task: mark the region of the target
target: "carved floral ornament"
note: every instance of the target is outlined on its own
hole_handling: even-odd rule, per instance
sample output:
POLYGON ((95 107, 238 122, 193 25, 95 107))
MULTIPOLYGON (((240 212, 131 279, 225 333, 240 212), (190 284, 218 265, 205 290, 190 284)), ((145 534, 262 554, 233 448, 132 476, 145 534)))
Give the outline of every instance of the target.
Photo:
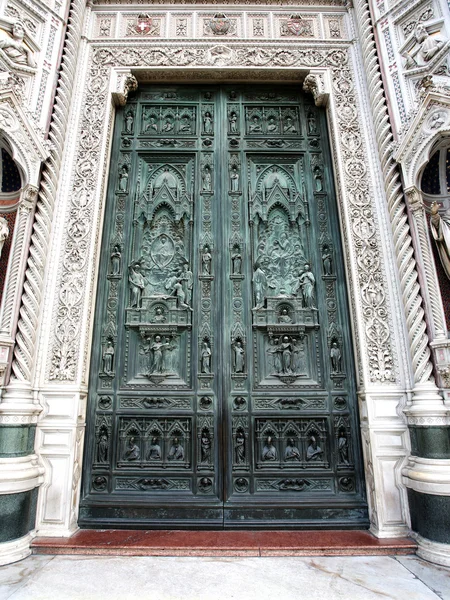
MULTIPOLYGON (((185 47, 148 45, 135 47, 120 45, 94 48, 85 92, 78 144, 68 218, 59 294, 48 374, 51 380, 75 380, 75 367, 80 350, 82 304, 90 292, 86 289, 89 252, 85 251, 92 242, 95 225, 89 217, 92 212, 95 191, 99 186, 100 152, 107 129, 105 123, 111 74, 131 69, 137 75, 142 68, 160 67, 210 67, 220 64, 221 57, 226 56, 226 65, 230 67, 294 67, 304 70, 313 69, 305 81, 305 89, 313 93, 318 104, 324 104, 327 97, 327 84, 332 89, 335 108, 337 136, 341 139, 342 170, 338 176, 338 188, 344 191, 352 220, 347 247, 354 249, 354 259, 357 266, 353 287, 359 290, 360 314, 364 315, 365 346, 367 350, 369 379, 373 382, 387 383, 395 380, 395 361, 392 345, 385 286, 386 277, 382 269, 381 253, 373 224, 370 183, 353 85, 353 74, 348 64, 348 51, 341 46, 329 47, 270 46, 234 45, 227 46, 199 44, 185 47)), ((122 84, 116 91, 123 95, 122 84)))

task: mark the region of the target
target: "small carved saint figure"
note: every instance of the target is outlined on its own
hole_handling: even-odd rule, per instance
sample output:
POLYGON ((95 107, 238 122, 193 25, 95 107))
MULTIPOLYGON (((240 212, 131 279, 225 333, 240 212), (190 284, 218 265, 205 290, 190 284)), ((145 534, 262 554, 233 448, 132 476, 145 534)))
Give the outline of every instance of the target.
POLYGON ((268 353, 272 355, 273 359, 273 365, 275 373, 278 374, 282 371, 281 361, 280 348, 279 342, 279 338, 274 338, 273 341, 267 351, 268 353))
POLYGON ((231 171, 230 175, 231 183, 231 191, 234 192, 238 192, 239 190, 239 173, 236 166, 234 166, 231 171))
POLYGON ((310 269, 310 265, 306 263, 303 271, 299 275, 298 286, 297 291, 300 290, 302 297, 302 306, 305 308, 315 307, 315 299, 314 295, 315 281, 315 277, 310 269))
POLYGON ((171 447, 169 451, 168 459, 171 460, 176 460, 180 461, 184 460, 184 449, 179 440, 176 436, 173 441, 173 445, 171 447))
POLYGON ((201 372, 205 374, 211 373, 211 349, 207 341, 202 342, 201 355, 201 372))
POLYGON ((165 373, 165 367, 164 354, 168 351, 172 350, 173 348, 170 343, 167 339, 163 343, 161 336, 156 335, 153 343, 150 348, 152 352, 152 363, 150 371, 151 374, 156 373, 165 373))
POLYGON ((119 275, 121 271, 121 254, 120 247, 119 245, 115 245, 112 253, 110 258, 111 260, 111 274, 114 275, 119 275))
POLYGON ((166 119, 166 120, 162 128, 162 131, 166 133, 173 131, 174 127, 174 126, 173 122, 169 119, 166 119))
POLYGON ((267 461, 272 461, 277 459, 277 452, 276 448, 273 443, 272 437, 268 435, 265 446, 263 447, 262 456, 262 460, 267 461))
POLYGON ((186 299, 186 303, 190 306, 192 305, 192 298, 193 280, 194 280, 192 271, 189 268, 189 264, 184 262, 182 272, 180 276, 180 280, 182 281, 186 299))
POLYGON ((115 351, 112 338, 108 338, 107 342, 102 355, 103 361, 103 372, 109 375, 113 373, 114 357, 115 351))
POLYGON ((234 373, 243 373, 245 366, 245 351, 243 347, 242 342, 238 340, 233 344, 234 364, 234 373))
POLYGON ((289 438, 288 441, 284 457, 286 461, 292 461, 299 460, 301 459, 299 449, 295 446, 295 442, 293 438, 289 438))
POLYGON ((322 168, 318 165, 316 165, 313 170, 314 181, 315 185, 315 192, 319 192, 323 191, 322 172, 322 168))
POLYGON ((275 118, 273 115, 269 117, 267 125, 267 130, 269 133, 273 133, 277 131, 278 130, 278 126, 275 118))
POLYGON ((32 51, 26 44, 24 40, 25 36, 25 31, 24 27, 20 21, 16 21, 12 27, 12 38, 10 37, 0 40, 0 48, 8 58, 11 61, 19 65, 24 65, 30 67, 36 67, 32 51))
POLYGON ((261 126, 259 117, 256 115, 254 115, 250 124, 249 125, 249 133, 260 133, 262 132, 262 128, 261 126))
POLYGON ((326 244, 323 248, 322 257, 323 272, 325 276, 333 275, 332 274, 333 270, 332 261, 332 256, 329 248, 326 244))
POLYGON ((3 248, 3 247, 9 235, 9 229, 7 220, 3 217, 0 216, 0 258, 3 248))
POLYGON ((429 124, 430 129, 437 129, 441 127, 445 124, 446 119, 445 118, 445 114, 443 113, 437 112, 432 115, 430 119, 429 124))
POLYGON ((158 128, 157 126, 156 119, 154 116, 150 116, 144 115, 144 119, 147 120, 148 118, 148 123, 146 123, 145 130, 146 131, 153 130, 157 132, 158 128))
POLYGON ((283 374, 291 374, 292 372, 291 366, 292 360, 292 345, 290 340, 288 336, 284 336, 282 340, 281 344, 279 344, 279 350, 281 354, 281 360, 282 370, 283 374))
POLYGON ((239 251, 238 249, 232 256, 232 271, 233 275, 239 275, 241 274, 242 264, 242 256, 239 251))
POLYGON ((163 323, 167 321, 163 308, 159 306, 155 308, 155 310, 154 315, 151 320, 154 323, 163 323))
POLYGON ((290 324, 293 322, 291 316, 290 318, 289 312, 287 308, 283 308, 280 313, 278 318, 278 322, 281 323, 285 323, 290 324))
POLYGON ((190 118, 186 115, 181 118, 180 126, 179 124, 179 129, 180 133, 190 133, 191 131, 191 123, 190 118))
POLYGON ((317 127, 315 115, 313 111, 309 111, 307 116, 308 128, 308 134, 313 135, 317 134, 317 127))
POLYGON ((125 118, 125 131, 127 134, 131 134, 133 132, 133 128, 134 120, 132 111, 128 111, 125 118))
POLYGON ((437 54, 444 44, 444 41, 438 37, 430 36, 426 28, 423 24, 419 24, 416 28, 414 35, 416 43, 416 49, 407 55, 406 68, 412 68, 417 67, 419 63, 423 64, 423 62, 427 63, 437 54), (422 63, 417 61, 416 58, 422 59, 422 63))
POLYGON ((331 365, 333 373, 341 373, 341 357, 342 359, 341 351, 337 342, 335 341, 331 343, 330 355, 331 365))
POLYGON ((203 171, 202 176, 202 187, 203 191, 210 192, 212 191, 212 180, 211 169, 209 165, 206 165, 203 171))
POLYGON ((237 114, 234 112, 233 111, 230 115, 229 124, 230 129, 230 133, 237 133, 237 114))
POLYGON ((435 240, 441 263, 448 278, 450 279, 450 209, 442 216, 439 213, 439 206, 435 201, 431 206, 431 212, 430 227, 433 239, 435 240))
POLYGON ((235 458, 236 464, 245 464, 245 436, 242 430, 238 430, 236 434, 235 447, 235 458))
POLYGON ((201 258, 202 266, 202 274, 205 275, 211 275, 211 268, 212 256, 210 250, 208 246, 205 246, 203 250, 201 258))
POLYGON ((125 450, 124 455, 124 459, 130 461, 139 460, 140 458, 140 449, 136 443, 134 437, 131 437, 125 450))
POLYGON ((308 448, 307 449, 306 460, 309 461, 313 461, 317 460, 323 455, 323 451, 321 449, 318 445, 315 437, 311 435, 309 442, 308 448))
POLYGON ((348 441, 344 430, 340 430, 339 434, 338 443, 339 461, 347 466, 349 464, 348 457, 348 441))
POLYGON ((213 133, 213 120, 210 111, 206 111, 203 119, 203 123, 204 133, 208 135, 213 133))
POLYGON ((153 437, 150 444, 147 456, 147 460, 160 460, 161 458, 161 448, 156 437, 153 437))
POLYGON ((123 165, 119 172, 119 190, 123 192, 126 192, 128 188, 128 177, 129 179, 128 167, 125 165, 123 165))
POLYGON ((292 117, 288 116, 285 119, 284 128, 284 132, 286 133, 290 133, 294 134, 297 133, 292 117))
POLYGON ((99 439, 97 445, 97 462, 102 463, 106 463, 108 460, 108 436, 107 432, 104 428, 100 433, 99 439))
POLYGON ((177 298, 178 303, 178 307, 185 310, 192 310, 192 309, 186 302, 186 296, 185 292, 183 288, 183 284, 181 279, 177 279, 173 287, 173 294, 175 294, 177 298))
POLYGON ((201 441, 201 463, 209 463, 211 460, 211 439, 208 430, 202 430, 201 441))
POLYGON ((142 297, 145 287, 145 279, 141 271, 141 263, 138 261, 134 261, 129 267, 129 274, 130 296, 130 308, 140 308, 141 306, 142 297))
POLYGON ((257 310, 263 307, 264 304, 265 294, 267 287, 267 278, 264 271, 263 271, 258 263, 256 266, 253 276, 253 283, 255 298, 255 309, 257 310))

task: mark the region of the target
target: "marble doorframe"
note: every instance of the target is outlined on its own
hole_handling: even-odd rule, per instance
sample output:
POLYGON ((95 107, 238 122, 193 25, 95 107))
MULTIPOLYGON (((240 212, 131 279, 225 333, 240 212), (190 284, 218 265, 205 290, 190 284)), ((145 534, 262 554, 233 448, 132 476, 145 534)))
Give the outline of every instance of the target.
POLYGON ((366 482, 372 533, 380 537, 395 537, 409 533, 409 513, 405 487, 401 480, 401 471, 409 454, 409 440, 403 410, 410 398, 413 376, 394 248, 380 166, 377 157, 369 149, 377 147, 359 50, 347 42, 319 43, 254 43, 232 42, 223 47, 212 42, 158 44, 117 42, 86 44, 79 59, 71 118, 72 126, 67 141, 53 229, 38 351, 42 357, 36 378, 37 397, 43 409, 37 425, 36 450, 45 469, 45 480, 39 493, 36 528, 39 535, 69 536, 76 530, 79 498, 94 308, 115 106, 126 103, 127 95, 141 81, 165 81, 177 83, 199 77, 210 82, 253 81, 302 82, 304 90, 313 94, 317 106, 326 106, 350 304, 366 482))

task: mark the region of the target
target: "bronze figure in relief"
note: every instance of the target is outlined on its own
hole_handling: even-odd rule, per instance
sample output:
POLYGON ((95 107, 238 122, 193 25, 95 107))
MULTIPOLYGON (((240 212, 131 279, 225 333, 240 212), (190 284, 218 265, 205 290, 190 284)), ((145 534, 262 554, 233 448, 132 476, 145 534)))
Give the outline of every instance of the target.
POLYGON ((285 460, 290 461, 299 460, 301 459, 299 449, 295 446, 295 442, 293 438, 290 438, 288 441, 287 446, 285 450, 285 457, 284 455, 285 460))
POLYGON ((273 443, 272 437, 268 436, 267 440, 262 452, 262 460, 268 461, 272 461, 277 459, 277 451, 273 443))

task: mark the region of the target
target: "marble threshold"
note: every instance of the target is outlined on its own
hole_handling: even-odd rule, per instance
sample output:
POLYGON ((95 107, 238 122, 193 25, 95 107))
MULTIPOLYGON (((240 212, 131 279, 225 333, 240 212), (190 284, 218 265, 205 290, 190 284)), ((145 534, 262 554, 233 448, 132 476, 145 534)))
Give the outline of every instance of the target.
POLYGON ((87 530, 79 530, 69 538, 47 537, 36 537, 32 544, 33 554, 68 555, 150 556, 342 556, 361 556, 404 555, 415 554, 418 545, 411 538, 377 538, 367 531, 356 530, 304 531, 235 531, 219 530, 215 531, 159 530, 87 530))

